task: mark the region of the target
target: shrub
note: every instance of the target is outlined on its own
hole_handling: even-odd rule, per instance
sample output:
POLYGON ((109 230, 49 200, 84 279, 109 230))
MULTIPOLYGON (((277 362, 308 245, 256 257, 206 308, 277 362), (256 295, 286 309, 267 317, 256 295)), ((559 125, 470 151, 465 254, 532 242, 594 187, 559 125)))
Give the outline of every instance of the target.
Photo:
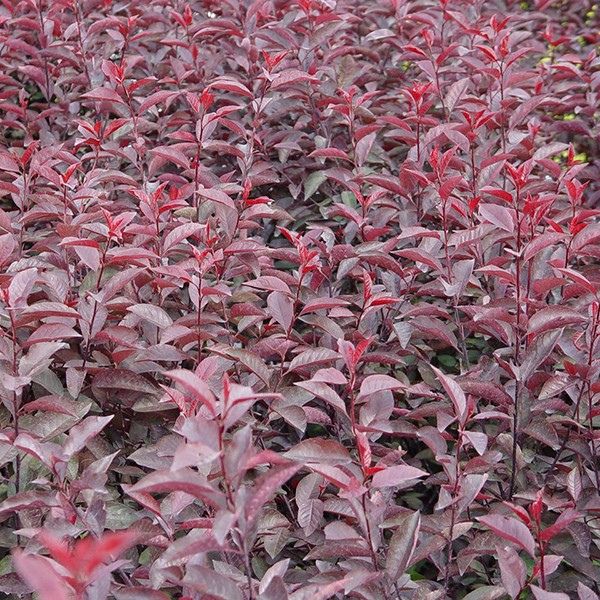
POLYGON ((495 598, 598 598, 600 482, 599 438, 600 228, 596 206, 600 198, 598 4, 590 1, 378 0, 22 0, 0 6, 1 65, 0 244, 1 546, 0 591, 16 599, 37 592, 42 600, 255 599, 269 600, 495 598))

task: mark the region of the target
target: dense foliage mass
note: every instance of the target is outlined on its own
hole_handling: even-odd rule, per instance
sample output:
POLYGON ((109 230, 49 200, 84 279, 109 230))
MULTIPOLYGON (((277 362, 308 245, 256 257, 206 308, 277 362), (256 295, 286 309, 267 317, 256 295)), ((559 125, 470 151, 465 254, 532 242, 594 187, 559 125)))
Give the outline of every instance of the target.
POLYGON ((600 576, 600 210, 600 5, 588 0, 4 0, 0 4, 0 546, 0 591, 8 597, 48 600, 276 600, 597 599, 600 576))

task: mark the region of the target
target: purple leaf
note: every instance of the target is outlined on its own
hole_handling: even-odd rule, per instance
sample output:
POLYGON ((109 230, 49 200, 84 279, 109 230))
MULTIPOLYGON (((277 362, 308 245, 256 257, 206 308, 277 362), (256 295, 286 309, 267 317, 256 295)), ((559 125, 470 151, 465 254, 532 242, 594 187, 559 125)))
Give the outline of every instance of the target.
POLYGON ((532 584, 530 588, 534 596, 535 600, 569 600, 569 596, 567 594, 558 592, 551 592, 544 590, 539 587, 532 584))
POLYGON ((128 307, 128 311, 149 322, 155 325, 161 329, 167 328, 174 323, 165 310, 157 306, 146 304, 137 304, 132 306, 128 307))
POLYGON ((454 406, 455 413, 460 423, 463 425, 466 419, 467 406, 465 394, 456 381, 443 373, 435 367, 431 367, 434 372, 441 383, 448 396, 449 396, 454 406))
POLYGON ((244 598, 237 582, 214 570, 203 566, 195 565, 191 565, 186 570, 186 574, 183 580, 185 584, 194 590, 204 595, 208 595, 212 598, 223 600, 243 600, 244 598))
POLYGON ((514 549, 509 546, 498 545, 497 548, 501 579, 504 586, 511 598, 516 599, 524 588, 526 583, 527 571, 525 565, 514 549))
POLYGON ((391 487, 400 485, 408 481, 429 475, 428 473, 420 469, 407 465, 397 465, 395 466, 388 467, 381 471, 376 472, 373 476, 372 483, 372 487, 376 488, 391 487))
POLYGON ((421 514, 417 511, 404 516, 401 520, 397 522, 397 526, 390 540, 388 548, 385 569, 391 580, 395 582, 404 572, 409 564, 417 543, 421 521, 421 514))
POLYGON ((529 553, 531 557, 535 556, 535 542, 531 533, 525 524, 513 518, 500 515, 491 514, 487 516, 479 517, 478 520, 484 525, 490 529, 497 535, 503 539, 512 542, 529 553))
POLYGON ((272 468, 258 479, 254 486, 254 490, 245 506, 245 514, 247 522, 247 526, 250 526, 258 517, 263 506, 270 501, 280 487, 300 469, 302 465, 293 464, 288 465, 283 465, 272 468))
POLYGON ((191 495, 216 508, 222 508, 225 504, 225 498, 223 494, 212 487, 204 477, 189 468, 185 468, 174 471, 156 471, 146 476, 127 490, 134 493, 142 492, 147 493, 170 493, 180 491, 191 495))
POLYGON ((285 332, 289 331, 292 325, 294 316, 293 304, 291 298, 282 292, 274 291, 267 297, 267 305, 271 315, 283 328, 285 332))
POLYGON ((368 375, 363 381, 360 388, 359 397, 363 398, 375 393, 382 391, 405 389, 406 385, 399 381, 387 375, 381 375, 368 375))
POLYGON ((335 465, 347 464, 351 462, 351 458, 347 449, 338 442, 334 440, 325 438, 311 438, 303 441, 284 453, 285 458, 303 463, 311 463, 335 465))
POLYGON ((113 418, 113 415, 102 417, 88 417, 75 426, 71 428, 66 442, 63 446, 63 450, 66 456, 70 457, 84 448, 89 441, 100 433, 113 418))
POLYGON ((193 372, 182 369, 165 372, 165 376, 180 384, 194 399, 199 401, 206 406, 213 415, 217 415, 217 410, 216 401, 212 392, 206 382, 205 382, 193 372))

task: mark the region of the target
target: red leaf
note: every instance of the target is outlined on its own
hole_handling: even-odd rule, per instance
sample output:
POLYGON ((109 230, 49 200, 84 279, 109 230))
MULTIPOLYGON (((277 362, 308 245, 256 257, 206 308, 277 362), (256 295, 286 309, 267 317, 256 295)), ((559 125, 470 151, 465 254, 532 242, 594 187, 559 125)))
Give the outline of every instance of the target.
POLYGON ((565 509, 559 516, 553 525, 550 526, 543 529, 540 535, 540 539, 545 542, 548 542, 565 529, 572 523, 581 517, 580 513, 572 509, 565 509))
POLYGON ((25 581, 38 593, 40 600, 71 600, 72 596, 72 591, 64 581, 63 577, 56 572, 48 561, 42 557, 29 554, 20 549, 16 549, 13 554, 13 561, 17 572, 24 581, 25 581))

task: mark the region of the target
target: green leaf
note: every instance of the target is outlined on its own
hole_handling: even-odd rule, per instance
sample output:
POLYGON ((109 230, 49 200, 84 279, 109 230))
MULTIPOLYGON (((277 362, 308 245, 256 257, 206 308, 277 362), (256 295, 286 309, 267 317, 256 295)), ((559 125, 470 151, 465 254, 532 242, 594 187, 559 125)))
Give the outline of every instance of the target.
POLYGON ((322 171, 318 171, 310 174, 306 179, 304 183, 304 189, 305 199, 309 199, 327 179, 326 175, 322 171))

